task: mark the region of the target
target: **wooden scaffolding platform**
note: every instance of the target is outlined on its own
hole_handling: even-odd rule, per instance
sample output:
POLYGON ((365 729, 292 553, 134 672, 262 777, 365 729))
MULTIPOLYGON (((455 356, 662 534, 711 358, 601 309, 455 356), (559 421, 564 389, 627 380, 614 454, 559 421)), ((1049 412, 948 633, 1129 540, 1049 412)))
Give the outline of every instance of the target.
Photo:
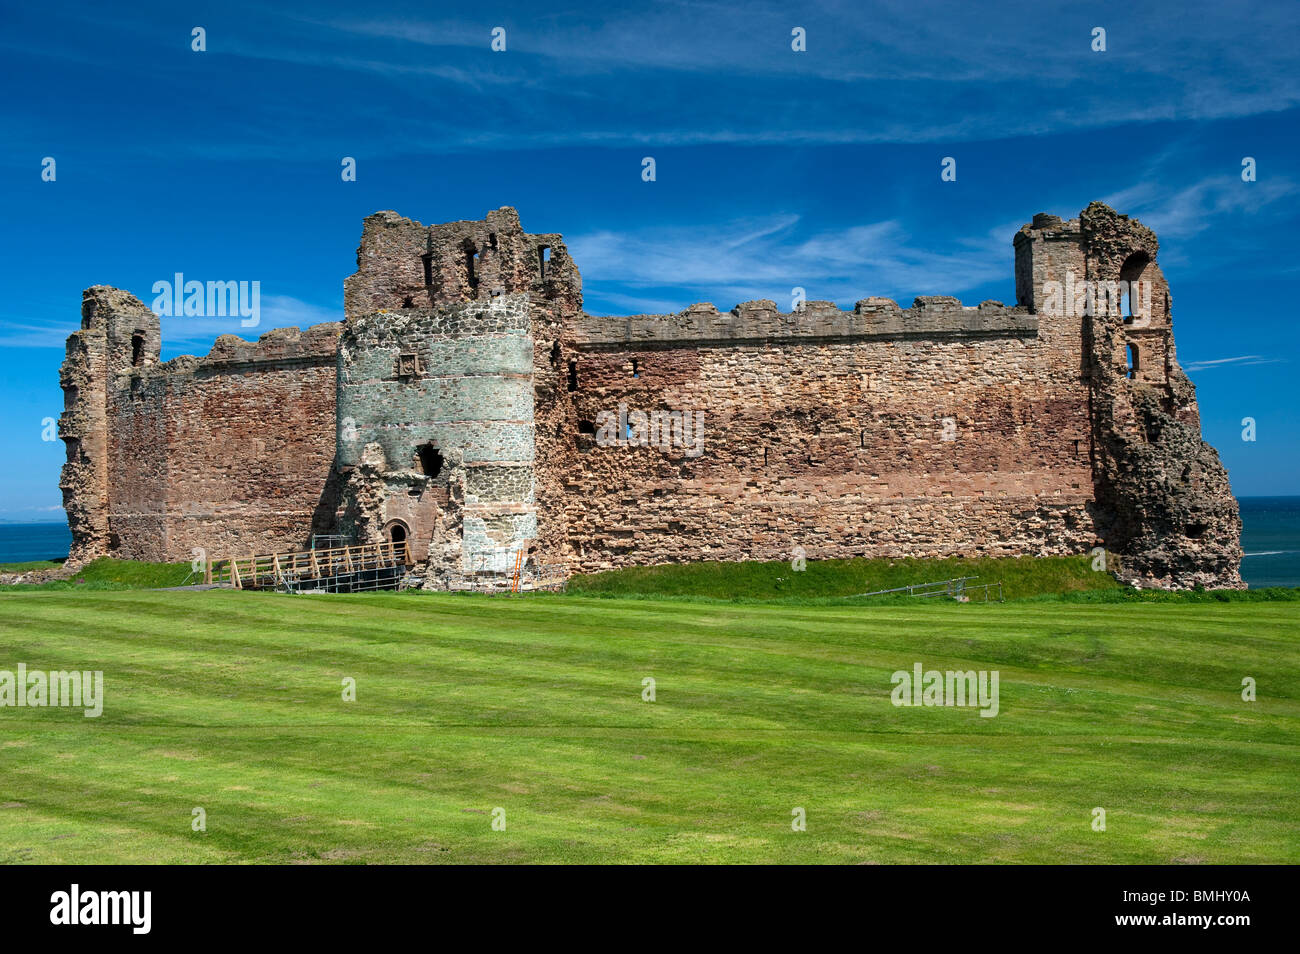
POLYGON ((289 592, 353 592, 399 588, 413 564, 408 542, 352 545, 296 552, 266 554, 232 558, 213 564, 213 582, 226 583, 240 589, 273 589, 289 592))

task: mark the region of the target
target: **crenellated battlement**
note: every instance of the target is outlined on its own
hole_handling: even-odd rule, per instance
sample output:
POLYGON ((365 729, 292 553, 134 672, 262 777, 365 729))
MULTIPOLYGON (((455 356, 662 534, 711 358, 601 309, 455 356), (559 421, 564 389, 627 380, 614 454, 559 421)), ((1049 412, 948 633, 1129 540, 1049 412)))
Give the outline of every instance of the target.
POLYGON ((977 306, 963 306, 957 298, 936 297, 916 298, 912 308, 904 309, 891 299, 873 298, 860 300, 851 312, 826 301, 807 301, 799 312, 781 312, 772 300, 745 301, 724 314, 710 303, 697 304, 673 315, 640 315, 624 317, 600 317, 584 314, 568 322, 568 340, 579 350, 633 346, 650 348, 758 346, 781 341, 806 344, 876 340, 933 340, 987 337, 1036 337, 1039 320, 1025 308, 1008 308, 999 302, 987 301, 977 306))

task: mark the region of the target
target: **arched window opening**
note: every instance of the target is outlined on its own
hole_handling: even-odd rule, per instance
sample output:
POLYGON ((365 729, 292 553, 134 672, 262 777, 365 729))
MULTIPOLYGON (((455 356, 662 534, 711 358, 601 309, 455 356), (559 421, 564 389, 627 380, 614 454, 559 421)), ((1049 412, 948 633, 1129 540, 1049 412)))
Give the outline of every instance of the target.
POLYGON ((393 520, 385 528, 384 533, 386 541, 399 546, 406 543, 410 534, 408 526, 402 521, 398 520, 393 520))
POLYGON ((142 332, 136 332, 132 337, 132 365, 138 367, 142 365, 143 361, 145 340, 142 332))
MULTIPOLYGON (((1120 308, 1122 317, 1125 323, 1131 323, 1135 317, 1150 317, 1135 314, 1135 310, 1140 310, 1143 297, 1140 293, 1138 283, 1142 281, 1142 276, 1151 260, 1147 252, 1135 252, 1127 258, 1121 267, 1119 277, 1122 290, 1120 308)), ((1150 294, 1145 298, 1150 303, 1150 294)))

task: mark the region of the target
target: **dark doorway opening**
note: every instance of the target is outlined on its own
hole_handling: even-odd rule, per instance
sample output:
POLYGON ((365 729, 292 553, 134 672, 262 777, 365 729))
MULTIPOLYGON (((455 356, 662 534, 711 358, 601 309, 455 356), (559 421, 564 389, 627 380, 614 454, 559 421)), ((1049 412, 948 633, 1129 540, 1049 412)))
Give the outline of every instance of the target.
POLYGON ((444 458, 440 451, 430 442, 417 448, 417 466, 421 473, 428 477, 438 477, 444 465, 444 458))

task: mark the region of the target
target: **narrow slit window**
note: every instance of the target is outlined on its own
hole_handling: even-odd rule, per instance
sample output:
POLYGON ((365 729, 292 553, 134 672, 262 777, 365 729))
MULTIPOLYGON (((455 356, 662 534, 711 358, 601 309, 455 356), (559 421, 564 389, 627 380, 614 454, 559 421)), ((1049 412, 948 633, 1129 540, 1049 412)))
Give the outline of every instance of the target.
POLYGON ((568 377, 567 388, 569 392, 575 392, 578 388, 578 381, 577 362, 571 359, 568 363, 568 377))
POLYGON ((465 258, 467 282, 471 295, 476 296, 479 285, 478 266, 478 252, 473 243, 466 243, 465 248, 465 258))

